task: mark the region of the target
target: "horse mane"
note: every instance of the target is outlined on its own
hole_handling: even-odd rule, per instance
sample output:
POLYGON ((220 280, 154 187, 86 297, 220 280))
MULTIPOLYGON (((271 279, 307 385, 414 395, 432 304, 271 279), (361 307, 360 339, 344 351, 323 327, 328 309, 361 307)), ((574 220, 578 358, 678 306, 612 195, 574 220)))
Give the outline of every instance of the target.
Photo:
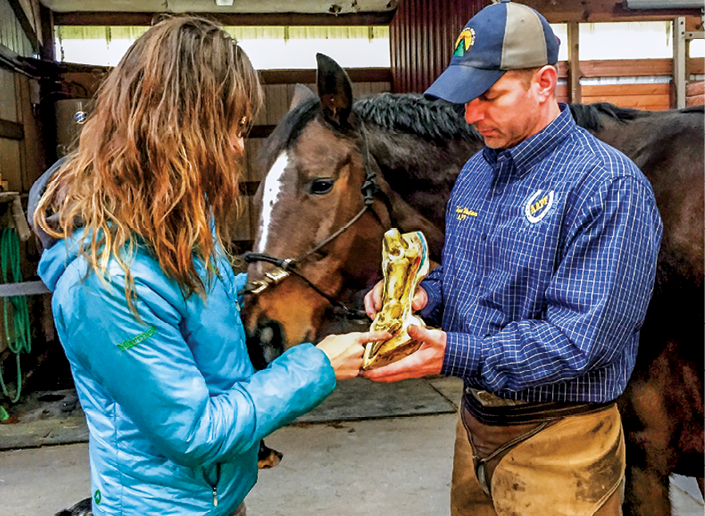
POLYGON ((703 105, 699 105, 695 106, 692 106, 684 108, 679 111, 682 113, 705 113, 705 106, 703 105))
POLYGON ((481 141, 480 137, 474 128, 466 123, 464 119, 464 109, 462 105, 455 105, 441 101, 431 101, 418 94, 401 94, 384 93, 356 100, 353 110, 363 122, 375 125, 392 132, 416 135, 423 138, 433 140, 466 140, 481 141))
POLYGON ((646 112, 635 109, 619 107, 609 103, 602 102, 591 104, 569 104, 572 116, 578 125, 588 130, 597 132, 603 128, 601 117, 605 116, 622 123, 630 121, 646 114, 646 112))
MULTIPOLYGON (((440 101, 431 101, 418 94, 398 94, 385 93, 356 100, 353 106, 353 112, 366 124, 375 125, 387 131, 414 135, 431 140, 460 140, 481 141, 481 138, 474 128, 464 121, 464 107, 440 101)), ((303 100, 285 115, 259 152, 260 159, 266 157, 269 162, 265 164, 267 170, 279 154, 294 144, 308 123, 316 117, 320 110, 320 99, 314 96, 303 100)))

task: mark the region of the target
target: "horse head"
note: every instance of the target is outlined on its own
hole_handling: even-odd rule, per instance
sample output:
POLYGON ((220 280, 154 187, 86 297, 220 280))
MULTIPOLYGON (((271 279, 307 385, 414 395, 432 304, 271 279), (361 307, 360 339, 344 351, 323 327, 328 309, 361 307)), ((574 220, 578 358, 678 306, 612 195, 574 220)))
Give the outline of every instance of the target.
POLYGON ((353 112, 352 84, 346 72, 332 59, 318 53, 317 97, 303 85, 298 88, 289 112, 268 139, 262 150, 262 159, 266 172, 254 199, 259 221, 248 270, 248 279, 254 293, 246 297, 245 322, 253 364, 263 367, 286 349, 298 343, 315 341, 324 315, 346 284, 362 285, 371 277, 378 277, 382 235, 391 226, 389 202, 385 202, 390 192, 369 152, 363 125, 353 112))

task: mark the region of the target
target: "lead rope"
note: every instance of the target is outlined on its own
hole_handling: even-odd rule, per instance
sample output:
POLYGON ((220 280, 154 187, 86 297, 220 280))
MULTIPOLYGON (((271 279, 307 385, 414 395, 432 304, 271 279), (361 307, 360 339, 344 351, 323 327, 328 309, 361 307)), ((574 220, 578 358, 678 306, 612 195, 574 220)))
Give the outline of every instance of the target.
MULTIPOLYGON (((17 386, 15 396, 11 396, 7 388, 0 367, 0 384, 3 394, 10 399, 13 404, 17 402, 21 396, 22 382, 20 356, 21 352, 30 353, 31 349, 31 339, 28 309, 25 296, 14 296, 2 298, 3 306, 3 317, 4 335, 9 350, 16 355, 17 377, 17 386), (12 322, 13 332, 9 331, 12 322), (10 311, 13 315, 10 320, 10 311)), ((0 249, 2 276, 3 283, 16 282, 22 282, 20 262, 19 240, 15 228, 4 228, 0 237, 0 249), (12 279, 10 281, 8 275, 12 275, 12 279)))

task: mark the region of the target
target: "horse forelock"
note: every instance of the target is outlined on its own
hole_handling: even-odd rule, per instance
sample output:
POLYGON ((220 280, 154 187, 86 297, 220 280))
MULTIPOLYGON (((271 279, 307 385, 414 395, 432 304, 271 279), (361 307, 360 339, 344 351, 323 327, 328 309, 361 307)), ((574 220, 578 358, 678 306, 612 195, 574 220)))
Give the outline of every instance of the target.
POLYGON ((440 101, 431 101, 418 94, 398 94, 385 93, 356 100, 353 110, 357 116, 367 124, 374 124, 386 130, 419 136, 423 138, 434 140, 474 140, 481 141, 481 137, 472 126, 464 120, 464 110, 462 106, 450 104, 440 101))
POLYGON ((320 99, 317 97, 312 97, 304 100, 285 115, 268 138, 260 151, 260 160, 263 164, 266 172, 273 166, 274 162, 281 154, 285 150, 293 146, 307 125, 316 117, 320 110, 320 99))

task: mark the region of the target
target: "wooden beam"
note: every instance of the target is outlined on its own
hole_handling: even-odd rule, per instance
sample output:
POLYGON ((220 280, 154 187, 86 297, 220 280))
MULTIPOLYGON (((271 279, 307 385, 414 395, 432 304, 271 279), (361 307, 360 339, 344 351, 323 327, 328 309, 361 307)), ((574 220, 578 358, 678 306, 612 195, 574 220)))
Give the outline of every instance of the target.
POLYGON ((567 27, 568 51, 568 69, 569 101, 572 103, 580 103, 582 98, 580 81, 581 77, 579 43, 579 22, 570 22, 567 27))
POLYGON ((670 20, 676 16, 687 16, 700 17, 700 9, 674 9, 640 10, 626 9, 621 0, 525 0, 521 2, 537 10, 551 23, 584 22, 644 21, 670 20))
POLYGON ((15 122, 0 119, 0 138, 6 138, 16 140, 22 140, 24 137, 24 132, 23 125, 15 122))
MULTIPOLYGON (((330 14, 282 13, 244 13, 240 14, 232 13, 192 13, 192 14, 206 17, 217 21, 226 26, 351 26, 385 26, 390 24, 395 11, 385 11, 383 12, 374 12, 334 15, 330 14)), ((128 12, 97 12, 81 11, 79 12, 54 12, 54 21, 55 25, 76 26, 151 26, 154 19, 162 14, 168 15, 173 13, 128 12)))
POLYGON ((20 25, 31 44, 34 51, 39 52, 41 44, 37 35, 26 13, 19 0, 7 0, 15 15, 20 25))
MULTIPOLYGON (((316 70, 308 69, 302 69, 300 70, 263 70, 259 71, 261 81, 265 84, 310 84, 316 82, 316 70)), ((346 70, 352 82, 391 82, 392 78, 392 71, 388 68, 352 68, 346 70)))

